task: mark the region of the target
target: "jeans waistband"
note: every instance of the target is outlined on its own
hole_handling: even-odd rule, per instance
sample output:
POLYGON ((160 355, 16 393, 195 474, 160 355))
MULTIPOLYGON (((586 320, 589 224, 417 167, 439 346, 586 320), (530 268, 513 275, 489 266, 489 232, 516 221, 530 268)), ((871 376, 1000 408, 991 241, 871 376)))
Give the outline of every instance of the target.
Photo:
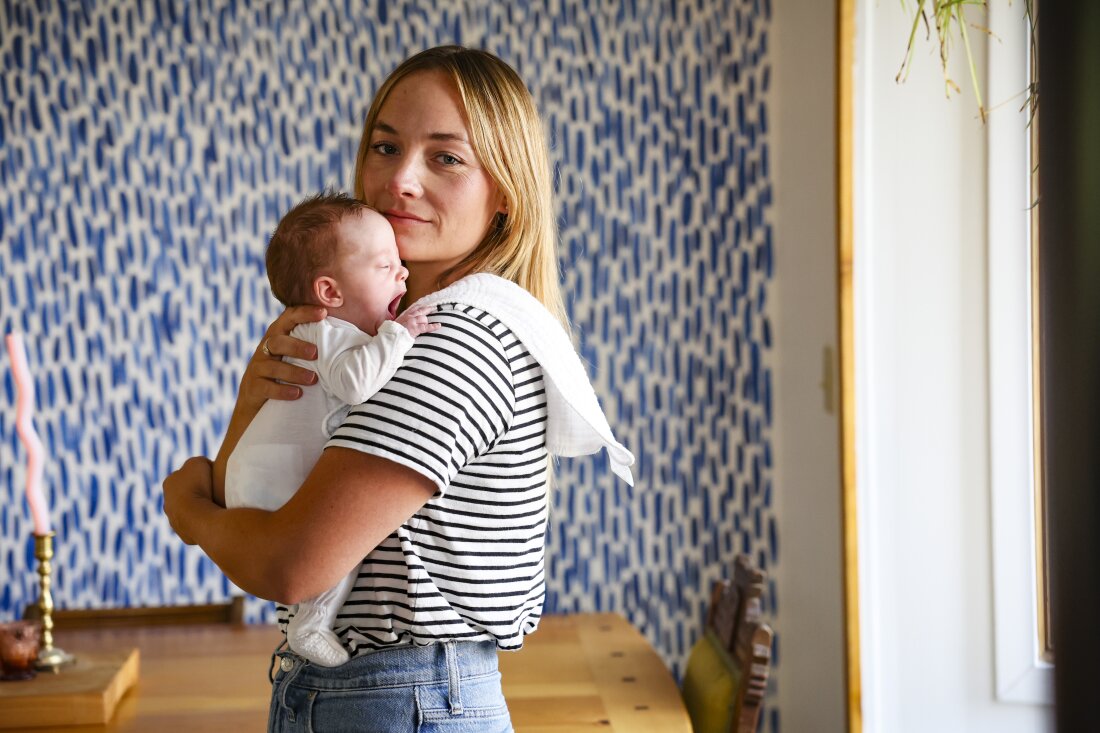
POLYGON ((437 682, 454 682, 460 670, 463 678, 495 673, 497 669, 497 650, 494 641, 449 641, 422 646, 403 646, 386 648, 357 656, 341 666, 329 668, 312 664, 290 651, 277 651, 281 669, 285 672, 297 668, 294 685, 319 690, 343 690, 386 687, 437 682))

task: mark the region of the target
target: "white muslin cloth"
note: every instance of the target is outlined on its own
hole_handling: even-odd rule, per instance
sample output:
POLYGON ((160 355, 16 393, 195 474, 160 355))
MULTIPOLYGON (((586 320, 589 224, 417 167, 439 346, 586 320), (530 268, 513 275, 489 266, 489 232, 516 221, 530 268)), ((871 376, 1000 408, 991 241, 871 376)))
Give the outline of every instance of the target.
POLYGON ((550 454, 568 457, 591 454, 604 448, 608 451, 611 471, 633 487, 633 478, 629 467, 634 463, 634 455, 615 439, 583 365, 561 323, 530 293, 513 282, 492 274, 480 273, 467 276, 449 286, 418 300, 416 304, 430 306, 453 303, 475 307, 496 317, 515 334, 542 367, 547 397, 547 449, 550 454))

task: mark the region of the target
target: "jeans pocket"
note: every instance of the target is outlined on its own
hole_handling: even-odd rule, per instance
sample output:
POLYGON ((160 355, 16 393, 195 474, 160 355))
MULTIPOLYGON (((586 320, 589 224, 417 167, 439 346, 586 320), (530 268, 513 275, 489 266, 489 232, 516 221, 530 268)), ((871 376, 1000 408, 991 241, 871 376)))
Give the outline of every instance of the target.
POLYGON ((310 710, 310 730, 319 733, 415 733, 417 724, 415 712, 414 688, 410 686, 398 686, 394 688, 322 690, 316 694, 310 710))

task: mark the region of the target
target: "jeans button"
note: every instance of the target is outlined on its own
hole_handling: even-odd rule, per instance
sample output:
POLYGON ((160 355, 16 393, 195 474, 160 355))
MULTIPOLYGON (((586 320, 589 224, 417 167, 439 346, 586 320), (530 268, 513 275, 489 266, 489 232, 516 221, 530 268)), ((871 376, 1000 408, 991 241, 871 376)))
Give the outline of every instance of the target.
POLYGON ((280 663, 280 667, 283 672, 288 672, 292 670, 294 666, 294 662, 290 658, 286 657, 282 657, 280 663))

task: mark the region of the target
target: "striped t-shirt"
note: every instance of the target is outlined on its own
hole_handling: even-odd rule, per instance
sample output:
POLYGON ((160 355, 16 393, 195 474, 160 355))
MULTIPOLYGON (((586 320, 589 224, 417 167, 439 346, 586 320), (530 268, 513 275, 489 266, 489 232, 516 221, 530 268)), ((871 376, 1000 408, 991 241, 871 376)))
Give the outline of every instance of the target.
MULTIPOLYGON (((435 481, 438 491, 422 508, 364 559, 354 586, 338 616, 334 630, 351 653, 400 644, 427 644, 442 640, 494 640, 500 649, 519 649, 523 636, 536 628, 544 600, 544 552, 548 505, 545 396, 542 369, 512 332, 491 315, 474 307, 441 305, 429 320, 441 324, 440 330, 419 336, 392 379, 367 402, 354 408, 327 445, 356 449, 406 465, 435 481)), ((278 606, 278 617, 284 632, 289 610, 278 606)))

